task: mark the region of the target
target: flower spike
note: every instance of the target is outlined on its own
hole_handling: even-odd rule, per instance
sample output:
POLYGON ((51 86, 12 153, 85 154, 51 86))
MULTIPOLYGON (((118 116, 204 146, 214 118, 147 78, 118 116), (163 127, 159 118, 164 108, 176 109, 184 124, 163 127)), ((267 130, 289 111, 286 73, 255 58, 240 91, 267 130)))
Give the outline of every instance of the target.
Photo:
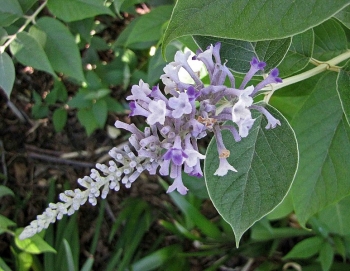
POLYGON ((189 53, 176 52, 175 61, 165 66, 164 73, 160 78, 165 86, 163 94, 158 85, 150 89, 148 84, 140 80, 138 85, 131 86, 131 94, 127 98, 131 111, 130 116, 143 116, 148 125, 142 132, 133 124, 116 121, 115 126, 131 133, 129 141, 121 147, 111 149, 109 153, 111 160, 105 165, 97 164, 89 175, 77 180, 82 189, 69 190, 59 195, 60 202, 49 204, 45 211, 26 227, 19 237, 25 239, 45 229, 52 223, 66 215, 71 215, 87 202, 96 206, 98 197, 105 198, 111 190, 118 191, 122 185, 129 189, 140 175, 146 172, 170 177, 173 181, 166 192, 176 191, 183 195, 188 191, 181 180, 183 172, 195 177, 203 177, 200 160, 205 159, 205 155, 200 153, 197 144, 198 140, 213 132, 217 142, 219 166, 214 175, 221 176, 238 172, 226 159, 232 154, 225 148, 221 132, 225 130, 230 130, 236 143, 247 136, 255 121, 252 117, 251 110, 257 110, 264 114, 268 121, 267 129, 274 128, 281 123, 271 115, 264 107, 253 104, 253 99, 257 92, 267 84, 282 82, 278 75, 278 69, 273 69, 266 79, 255 86, 245 86, 259 70, 263 70, 266 64, 254 57, 250 63, 251 66, 240 87, 236 89, 234 76, 221 60, 220 55, 220 42, 210 46, 204 51, 198 51, 194 59, 203 63, 209 74, 210 83, 206 86, 188 64, 189 53), (178 75, 181 68, 186 70, 193 80, 194 84, 181 82, 178 75), (226 120, 231 120, 235 123, 231 125, 226 124, 226 120), (231 86, 227 87, 224 83, 227 78, 231 86))

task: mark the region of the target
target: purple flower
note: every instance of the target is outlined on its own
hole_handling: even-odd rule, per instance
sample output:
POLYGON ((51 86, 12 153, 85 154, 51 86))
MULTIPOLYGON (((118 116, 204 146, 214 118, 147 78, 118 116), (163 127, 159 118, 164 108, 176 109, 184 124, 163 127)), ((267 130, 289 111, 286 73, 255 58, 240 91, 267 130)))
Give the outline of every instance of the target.
POLYGON ((248 72, 245 76, 241 84, 240 89, 243 89, 246 85, 256 73, 257 72, 260 70, 263 70, 266 65, 266 63, 264 62, 259 62, 257 58, 255 57, 254 56, 251 62, 250 61, 251 66, 249 71, 248 72))
POLYGON ((192 112, 192 106, 189 100, 189 98, 187 94, 185 93, 181 93, 180 92, 179 97, 173 97, 169 99, 169 106, 173 109, 175 109, 172 112, 172 116, 175 118, 181 118, 183 114, 188 114, 192 112))
POLYGON ((138 104, 137 102, 133 101, 132 100, 129 104, 129 105, 131 112, 129 115, 130 116, 135 116, 139 115, 141 116, 148 117, 150 113, 150 112, 145 109, 138 104))
POLYGON ((251 116, 247 116, 246 118, 242 119, 241 119, 237 122, 236 122, 239 128, 239 135, 242 137, 247 137, 250 130, 254 123, 255 119, 252 119, 251 116))
POLYGON ((166 109, 166 104, 163 100, 159 100, 157 101, 151 101, 149 104, 149 108, 148 108, 151 113, 147 118, 147 122, 149 125, 153 125, 158 122, 159 123, 163 125, 165 121, 166 109))
POLYGON ((281 83, 282 81, 282 79, 278 77, 279 73, 279 70, 276 68, 273 68, 267 78, 262 81, 257 85, 256 85, 252 94, 253 97, 259 90, 260 90, 267 85, 273 83, 281 83))
POLYGON ((149 84, 143 82, 143 80, 139 80, 139 85, 134 85, 131 90, 132 95, 129 96, 125 99, 130 100, 142 100, 146 102, 150 102, 152 100, 147 96, 151 93, 151 89, 149 88, 149 84))
POLYGON ((277 125, 281 125, 280 121, 271 115, 264 107, 256 105, 252 105, 251 108, 259 111, 263 114, 264 114, 268 122, 268 123, 265 128, 266 129, 272 129, 277 127, 277 125))
POLYGON ((188 188, 185 187, 182 181, 181 171, 180 169, 180 174, 175 178, 173 184, 168 188, 167 193, 170 193, 176 190, 182 195, 183 195, 187 194, 188 188))
POLYGON ((186 158, 187 160, 188 156, 183 150, 181 146, 181 140, 180 136, 175 137, 175 141, 173 147, 166 152, 163 157, 164 160, 171 160, 175 165, 180 166, 182 165, 186 158))
POLYGON ((188 95, 189 101, 193 101, 197 99, 196 98, 200 95, 200 92, 195 90, 195 88, 191 86, 191 87, 188 88, 186 94, 188 95))
POLYGON ((226 158, 219 158, 219 160, 220 160, 218 169, 215 171, 214 175, 220 176, 224 176, 229 172, 227 171, 232 171, 237 172, 237 171, 234 167, 229 164, 226 158))

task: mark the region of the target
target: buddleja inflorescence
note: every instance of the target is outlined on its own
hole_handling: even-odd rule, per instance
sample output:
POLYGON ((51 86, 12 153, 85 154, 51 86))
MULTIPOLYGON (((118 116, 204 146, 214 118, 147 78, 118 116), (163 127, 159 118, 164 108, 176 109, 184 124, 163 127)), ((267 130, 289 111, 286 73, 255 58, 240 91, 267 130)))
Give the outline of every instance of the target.
POLYGON ((198 51, 192 60, 203 62, 208 72, 210 81, 210 85, 204 85, 196 73, 192 69, 187 61, 191 52, 183 53, 179 50, 175 55, 174 61, 165 66, 161 79, 165 85, 164 94, 160 91, 159 86, 155 86, 151 89, 148 84, 140 80, 139 85, 134 85, 131 90, 132 95, 126 97, 130 102, 131 116, 144 116, 148 125, 142 132, 133 124, 128 124, 118 121, 114 124, 118 128, 125 129, 131 133, 128 144, 121 148, 113 148, 109 153, 113 159, 106 165, 96 163, 96 168, 91 170, 91 175, 78 179, 78 183, 86 190, 77 189, 65 191, 59 195, 61 202, 49 204, 48 208, 25 228, 19 238, 24 239, 30 237, 46 228, 64 215, 71 215, 88 201, 95 206, 97 202, 97 197, 105 198, 110 190, 119 191, 121 183, 129 189, 142 172, 147 171, 151 174, 158 173, 163 176, 169 176, 174 180, 168 189, 168 193, 176 190, 182 195, 186 194, 188 190, 182 182, 182 171, 190 175, 199 177, 203 176, 200 161, 206 157, 198 151, 197 140, 206 136, 208 132, 212 132, 216 139, 218 152, 219 166, 214 175, 223 176, 230 171, 237 171, 227 160, 231 153, 225 147, 221 134, 221 130, 229 130, 232 134, 235 141, 240 141, 242 137, 247 137, 254 120, 251 113, 252 109, 260 111, 268 119, 267 130, 281 124, 263 106, 253 105, 253 98, 262 88, 271 83, 278 83, 282 81, 278 76, 278 69, 273 69, 266 78, 254 87, 246 85, 259 70, 263 70, 266 64, 254 58, 250 61, 251 67, 240 86, 236 88, 234 76, 220 59, 220 42, 209 47, 204 51, 198 51), (185 70, 193 80, 191 84, 180 81, 178 72, 181 68, 185 70), (234 121, 234 125, 224 124, 228 120, 234 121), (223 85, 227 78, 230 86, 223 85))

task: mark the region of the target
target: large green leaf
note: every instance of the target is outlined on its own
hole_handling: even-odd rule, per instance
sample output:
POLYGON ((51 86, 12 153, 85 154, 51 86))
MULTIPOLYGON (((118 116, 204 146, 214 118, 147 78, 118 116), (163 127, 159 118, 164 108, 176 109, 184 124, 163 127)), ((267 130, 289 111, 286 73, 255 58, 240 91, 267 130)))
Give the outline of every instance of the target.
POLYGON ((23 12, 20 5, 17 0, 2 0, 0 6, 0 26, 8 26, 23 15, 23 12))
POLYGON ((105 0, 59 0, 61 1, 53 0, 48 0, 47 4, 49 9, 54 15, 63 20, 67 22, 75 21, 95 16, 101 14, 106 14, 114 16, 110 9, 104 5, 105 0))
POLYGON ((26 32, 22 32, 17 34, 16 39, 12 42, 10 46, 11 52, 16 58, 20 62, 24 65, 30 66, 36 69, 48 72, 49 73, 56 77, 56 75, 52 68, 44 50, 36 39, 31 36, 26 32))
POLYGON ((268 71, 277 66, 285 56, 289 48, 291 42, 291 38, 282 39, 265 41, 251 42, 229 39, 218 38, 206 36, 194 36, 195 40, 202 50, 205 50, 210 44, 214 44, 217 42, 221 42, 221 47, 220 52, 221 58, 227 60, 226 66, 237 72, 246 73, 250 68, 249 62, 255 57, 262 61, 266 62, 267 65, 264 70, 268 71))
POLYGON ((285 57, 282 62, 278 67, 280 74, 282 78, 289 76, 301 70, 306 67, 309 62, 310 58, 312 57, 314 44, 314 34, 313 30, 309 30, 299 34, 293 36, 291 45, 285 57))
POLYGON ((350 60, 343 69, 341 69, 338 75, 337 82, 337 89, 338 93, 345 116, 349 125, 350 125, 350 75, 350 60))
POLYGON ((339 0, 335 1, 323 0, 306 1, 302 0, 289 1, 279 0, 233 0, 204 0, 200 1, 194 0, 178 0, 176 4, 169 24, 164 37, 163 50, 170 41, 181 36, 188 35, 199 35, 220 37, 252 41, 278 39, 294 35, 302 32, 322 22, 349 4, 349 0, 339 0))
POLYGON ((42 44, 53 69, 58 72, 62 72, 66 75, 81 81, 85 81, 83 73, 82 64, 79 50, 74 38, 67 28, 59 21, 53 18, 47 17, 42 17, 37 22, 30 30, 30 34, 42 44))
POLYGON ((340 21, 348 28, 350 28, 350 6, 347 6, 347 7, 338 12, 334 17, 338 19, 340 21))
POLYGON ((310 78, 302 82, 291 85, 276 92, 270 102, 278 109, 289 119, 298 139, 300 155, 300 159, 299 168, 291 191, 293 196, 294 206, 299 222, 304 226, 310 217, 327 206, 350 194, 350 184, 349 180, 350 172, 350 129, 343 114, 336 89, 336 73, 327 72, 327 73, 310 78))
POLYGON ((215 139, 212 140, 208 147, 206 155, 204 173, 209 195, 214 205, 223 218, 231 225, 235 234, 237 247, 244 232, 257 221, 270 212, 281 202, 287 193, 293 181, 298 162, 298 153, 297 144, 294 133, 287 121, 277 110, 270 106, 266 106, 269 111, 281 122, 281 125, 271 131, 264 128, 267 123, 266 119, 260 114, 254 113, 256 118, 255 122, 248 137, 244 138, 239 142, 234 141, 230 132, 224 131, 223 136, 226 147, 232 154, 227 160, 236 168, 238 172, 230 172, 223 177, 215 176, 214 173, 217 169, 219 164, 219 160, 217 152, 215 139))
POLYGON ((152 9, 150 13, 144 15, 132 21, 127 27, 119 36, 114 46, 121 46, 131 48, 149 48, 149 46, 158 42, 162 35, 162 29, 165 22, 169 20, 172 10, 173 6, 169 5, 165 5, 152 9))
POLYGON ((339 23, 335 19, 330 19, 318 26, 313 29, 315 34, 315 40, 313 56, 315 58, 318 60, 325 61, 330 60, 330 59, 339 55, 347 50, 347 40, 345 32, 339 23))
POLYGON ((15 70, 13 62, 10 56, 5 52, 1 53, 0 54, 0 87, 4 90, 8 97, 10 97, 10 96, 13 86, 15 78, 15 70))

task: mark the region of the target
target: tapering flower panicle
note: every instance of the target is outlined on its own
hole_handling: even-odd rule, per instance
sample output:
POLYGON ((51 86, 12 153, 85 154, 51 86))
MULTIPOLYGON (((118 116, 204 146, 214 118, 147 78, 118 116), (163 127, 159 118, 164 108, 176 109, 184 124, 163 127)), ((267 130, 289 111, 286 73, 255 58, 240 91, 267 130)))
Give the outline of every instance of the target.
POLYGON ((266 64, 254 57, 250 63, 251 67, 240 86, 236 88, 234 76, 220 59, 220 43, 208 47, 205 51, 199 51, 190 59, 190 52, 183 53, 179 50, 175 56, 175 61, 166 65, 161 79, 165 86, 164 94, 158 86, 151 87, 140 79, 139 84, 132 87, 130 96, 126 98, 130 103, 130 116, 143 116, 148 126, 142 131, 132 124, 116 121, 115 126, 131 133, 128 143, 122 148, 113 148, 109 153, 112 159, 107 165, 97 164, 95 169, 92 169, 90 175, 77 181, 85 190, 75 189, 66 191, 59 196, 61 202, 49 205, 47 209, 25 228, 19 238, 27 238, 39 232, 65 215, 70 215, 79 209, 81 205, 88 201, 95 206, 98 197, 105 198, 110 190, 119 191, 121 183, 129 189, 142 172, 146 171, 150 174, 157 174, 168 176, 174 180, 167 192, 177 191, 181 194, 186 194, 188 190, 182 182, 182 172, 197 177, 202 177, 201 162, 206 157, 198 151, 197 141, 206 136, 208 132, 213 133, 216 138, 218 150, 219 167, 214 174, 220 176, 238 171, 229 162, 230 151, 225 148, 221 134, 222 130, 230 130, 236 142, 247 136, 254 123, 251 112, 252 109, 257 110, 266 116, 268 123, 266 129, 274 128, 280 124, 264 107, 252 104, 254 96, 267 84, 281 82, 277 69, 273 69, 265 79, 255 86, 247 84, 258 71, 262 72, 266 64), (197 72, 192 70, 189 61, 201 62, 206 67, 210 81, 210 85, 205 85, 201 80, 197 72), (186 71, 191 78, 192 83, 182 82, 179 75, 179 70, 186 71), (228 120, 233 121, 234 125, 223 124, 228 120), (230 86, 224 85, 227 78, 230 86))

